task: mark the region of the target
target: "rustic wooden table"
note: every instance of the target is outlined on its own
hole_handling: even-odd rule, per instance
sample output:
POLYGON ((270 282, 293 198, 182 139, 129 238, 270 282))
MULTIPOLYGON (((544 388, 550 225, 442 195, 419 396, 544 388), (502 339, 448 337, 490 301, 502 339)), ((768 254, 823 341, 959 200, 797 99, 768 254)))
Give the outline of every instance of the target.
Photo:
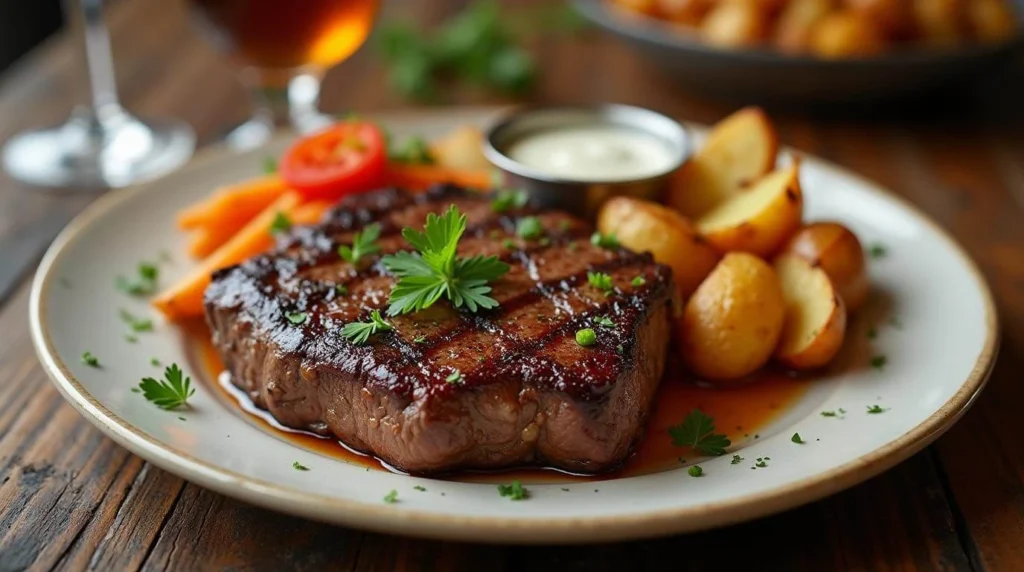
MULTIPOLYGON (((0 570, 41 569, 347 569, 370 570, 528 569, 593 570, 633 568, 791 570, 1024 570, 1024 383, 1024 186, 1023 73, 1018 69, 949 102, 949 93, 901 110, 842 118, 783 112, 775 114, 784 142, 855 169, 910 199, 952 232, 978 261, 998 299, 1003 335, 999 362, 987 389, 967 416, 935 445, 883 475, 832 498, 773 517, 712 532, 651 541, 589 547, 503 547, 414 540, 333 527, 265 511, 207 491, 153 467, 108 440, 63 402, 39 365, 30 344, 27 325, 28 281, 47 240, 31 236, 45 222, 79 211, 90 199, 33 192, 0 178, 0 237, 21 237, 2 255, 21 260, 0 269, 0 570)), ((109 12, 122 97, 132 109, 143 114, 178 116, 194 125, 203 141, 215 140, 225 126, 244 117, 247 104, 231 70, 190 27, 182 2, 122 0, 109 12)), ((533 98, 547 102, 622 101, 656 108, 678 117, 712 123, 735 106, 686 97, 623 46, 596 33, 575 39, 540 38, 545 75, 533 98)), ((0 141, 22 129, 60 120, 87 95, 79 36, 72 31, 53 39, 6 74, 0 86, 0 141)), ((333 71, 325 82, 323 107, 328 110, 395 108, 404 104, 388 92, 380 65, 365 51, 333 71)), ((430 22, 448 14, 459 1, 403 3, 397 11, 430 22)), ((494 102, 464 93, 458 103, 494 102)))

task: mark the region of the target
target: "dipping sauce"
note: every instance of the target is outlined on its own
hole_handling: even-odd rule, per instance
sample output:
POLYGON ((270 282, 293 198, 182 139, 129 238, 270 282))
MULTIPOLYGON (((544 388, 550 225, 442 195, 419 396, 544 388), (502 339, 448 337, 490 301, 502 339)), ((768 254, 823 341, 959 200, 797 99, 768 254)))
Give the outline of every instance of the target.
POLYGON ((509 158, 529 168, 544 174, 562 179, 582 181, 604 181, 611 182, 642 179, 663 175, 676 165, 678 158, 666 142, 654 135, 640 130, 610 124, 598 125, 570 126, 525 134, 510 144, 504 151, 509 158))

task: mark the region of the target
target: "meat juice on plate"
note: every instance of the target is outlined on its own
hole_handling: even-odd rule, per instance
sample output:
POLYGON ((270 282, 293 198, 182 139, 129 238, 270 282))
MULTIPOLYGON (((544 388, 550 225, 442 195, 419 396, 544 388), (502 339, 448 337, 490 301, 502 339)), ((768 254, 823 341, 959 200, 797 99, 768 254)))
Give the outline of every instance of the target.
MULTIPOLYGON (((726 387, 715 387, 696 384, 670 359, 656 396, 645 434, 621 468, 610 473, 582 476, 542 467, 515 468, 488 472, 463 472, 439 477, 444 479, 471 482, 504 482, 514 479, 531 484, 604 480, 634 476, 669 470, 694 459, 688 449, 674 446, 667 428, 677 425, 695 408, 715 419, 716 431, 726 434, 734 443, 756 439, 759 431, 774 420, 803 396, 812 383, 809 379, 793 377, 780 370, 767 368, 740 385, 734 383, 726 387)), ((395 471, 374 457, 351 449, 333 439, 282 426, 268 413, 255 406, 245 394, 230 383, 205 327, 197 325, 189 330, 189 338, 194 341, 192 356, 196 371, 202 371, 208 386, 216 387, 219 395, 255 425, 295 445, 342 461, 377 470, 395 471)))

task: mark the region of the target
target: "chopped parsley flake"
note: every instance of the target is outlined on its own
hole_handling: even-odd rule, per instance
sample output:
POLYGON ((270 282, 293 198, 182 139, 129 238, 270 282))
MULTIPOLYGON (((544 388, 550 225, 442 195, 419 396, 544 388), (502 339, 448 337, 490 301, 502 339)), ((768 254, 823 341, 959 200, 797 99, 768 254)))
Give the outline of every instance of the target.
POLYGON ((883 413, 888 410, 878 405, 871 405, 867 407, 867 414, 879 414, 883 413))
POLYGON ((608 328, 614 328, 615 326, 614 322, 606 316, 599 316, 594 318, 594 323, 601 326, 608 328))
POLYGON ((309 471, 310 469, 306 466, 302 464, 297 461, 294 461, 292 465, 293 469, 301 471, 309 471))
POLYGON ((618 344, 616 349, 619 354, 623 354, 624 352, 624 347, 622 344, 618 344))
POLYGON ((161 409, 170 410, 187 405, 187 399, 193 395, 195 391, 191 386, 190 378, 184 375, 181 369, 176 364, 172 364, 165 369, 164 379, 159 380, 149 377, 142 379, 139 386, 145 398, 161 409))
POLYGON ((308 318, 307 313, 303 312, 290 312, 285 314, 286 319, 293 325, 300 325, 306 322, 308 318))
POLYGON ((90 352, 86 351, 82 355, 81 359, 84 364, 91 367, 98 368, 100 367, 99 359, 90 352))
POLYGON ((115 284, 118 289, 126 293, 137 296, 141 296, 153 294, 156 290, 159 273, 159 269, 155 264, 143 261, 138 264, 136 277, 132 278, 127 278, 119 275, 116 279, 115 284))
POLYGON ((345 296, 349 294, 349 290, 347 286, 343 284, 339 284, 335 286, 335 291, 337 295, 341 296, 345 296))
POLYGON ((419 485, 413 486, 414 490, 421 492, 425 492, 428 490, 424 487, 419 485))
POLYGON ((284 212, 278 211, 273 219, 269 228, 269 232, 272 234, 277 234, 285 232, 291 229, 292 223, 289 217, 284 212))
POLYGON ((527 240, 539 238, 543 233, 543 227, 537 217, 533 216, 529 216, 521 219, 517 222, 516 231, 517 235, 527 240))
POLYGON ((131 334, 127 334, 124 336, 124 340, 129 343, 137 343, 138 339, 137 337, 131 334))
POLYGON ((413 342, 417 344, 421 344, 426 343, 427 339, 426 336, 421 335, 414 338, 413 342))
POLYGON ((588 283, 598 289, 606 292, 610 292, 614 288, 611 276, 609 274, 600 272, 587 272, 588 283))
POLYGON ((732 444, 725 434, 715 434, 714 419, 695 408, 687 416, 681 424, 667 428, 674 446, 681 447, 688 446, 706 455, 713 456, 719 456, 725 454, 725 448, 732 444))
POLYGON ((463 383, 463 379, 460 370, 456 369, 445 378, 446 383, 453 384, 459 384, 463 383))
POLYGON ((874 327, 872 327, 868 329, 867 333, 867 337, 869 340, 873 340, 877 338, 877 329, 874 327))
POLYGON ((160 359, 154 357, 150 359, 150 365, 154 367, 159 367, 162 365, 160 359))
POLYGON ((882 244, 876 243, 869 246, 868 252, 871 258, 877 259, 884 258, 888 254, 886 247, 882 244))
POLYGON ((153 321, 148 318, 140 318, 134 315, 125 309, 120 309, 119 314, 122 320, 127 323, 132 331, 137 333, 142 332, 148 332, 153 330, 153 321))
POLYGON ((755 463, 755 467, 758 468, 765 468, 768 466, 766 462, 766 461, 771 459, 764 458, 766 459, 758 458, 755 463))
POLYGON ((272 174, 277 172, 278 168, 278 162, 274 157, 270 156, 265 156, 262 162, 262 169, 265 174, 272 174))
POLYGON ((880 370, 884 368, 887 362, 887 357, 884 355, 879 355, 873 357, 870 362, 871 367, 880 370))
POLYGON ((697 465, 693 465, 688 468, 688 472, 689 476, 694 477, 699 477, 703 476, 703 471, 701 466, 697 465))
POLYGON ((729 464, 735 465, 739 464, 745 459, 739 455, 733 455, 732 459, 729 464))
POLYGON ((341 332, 342 336, 357 345, 362 345, 366 343, 372 335, 381 332, 392 331, 393 327, 381 317, 379 310, 373 310, 370 315, 370 322, 353 322, 345 325, 341 332))
POLYGON ((642 286, 646 284, 646 279, 642 276, 638 275, 632 279, 631 284, 634 287, 638 287, 642 286))
POLYGON ((398 498, 398 491, 395 489, 390 490, 382 499, 384 503, 389 504, 393 504, 397 502, 398 498))
POLYGON ((524 190, 502 190, 497 193, 491 204, 492 210, 497 213, 504 213, 510 210, 521 208, 527 204, 529 196, 524 190))
POLYGON ((516 501, 527 499, 529 496, 529 492, 517 479, 510 484, 499 484, 497 487, 500 497, 507 497, 511 500, 516 501))
POLYGON ((619 246, 619 242, 614 234, 603 234, 599 232, 594 232, 591 237, 591 242, 592 244, 601 248, 610 249, 616 248, 619 246))
POLYGON ((834 411, 821 411, 821 416, 826 417, 836 417, 837 413, 834 411))
POLYGON ((516 242, 511 239, 507 238, 503 240, 502 244, 503 248, 508 249, 506 250, 511 250, 516 248, 516 242))
POLYGON ((590 346, 595 344, 598 339, 594 330, 590 328, 584 328, 576 331, 575 338, 578 345, 585 347, 590 346))
POLYGON ((802 444, 806 443, 801 437, 799 433, 794 433, 791 439, 792 442, 798 444, 802 444))

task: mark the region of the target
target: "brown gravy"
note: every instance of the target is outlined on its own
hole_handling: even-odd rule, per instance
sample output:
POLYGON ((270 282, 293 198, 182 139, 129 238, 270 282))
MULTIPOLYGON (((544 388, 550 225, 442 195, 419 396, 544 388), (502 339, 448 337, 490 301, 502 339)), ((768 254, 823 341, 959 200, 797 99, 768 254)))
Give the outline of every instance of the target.
MULTIPOLYGON (((734 443, 756 438, 757 432, 802 396, 810 386, 809 380, 791 376, 779 370, 766 369, 740 384, 716 387, 699 385, 677 372, 682 369, 670 364, 655 399, 655 406, 644 437, 621 468, 611 473, 593 476, 571 475, 552 468, 521 468, 485 473, 464 472, 443 477, 452 480, 478 482, 505 482, 515 479, 528 483, 595 481, 653 473, 679 466, 681 455, 691 454, 689 449, 674 446, 667 431, 670 426, 677 425, 695 408, 714 418, 717 432, 725 433, 734 443)), ((263 429, 297 446, 373 470, 396 471, 375 457, 352 450, 335 440, 282 426, 268 413, 256 407, 246 395, 231 384, 226 375, 221 375, 224 369, 204 325, 188 328, 195 371, 202 371, 210 385, 218 388, 221 397, 241 409, 249 420, 263 429)))

